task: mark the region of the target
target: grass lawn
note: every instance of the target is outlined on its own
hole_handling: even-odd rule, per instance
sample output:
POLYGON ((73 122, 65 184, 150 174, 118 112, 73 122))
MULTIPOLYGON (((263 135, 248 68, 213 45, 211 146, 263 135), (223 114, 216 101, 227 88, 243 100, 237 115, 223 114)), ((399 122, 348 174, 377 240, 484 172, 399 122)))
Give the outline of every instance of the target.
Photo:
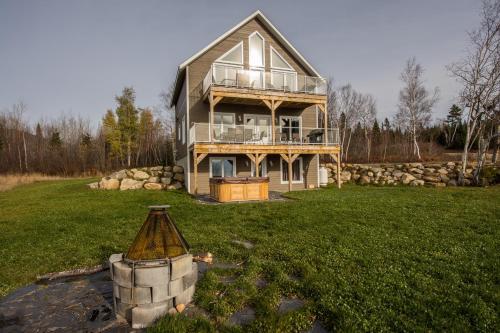
POLYGON ((210 319, 188 319, 183 316, 166 319, 156 329, 171 325, 177 329, 239 331, 225 325, 232 313, 249 305, 256 310, 256 320, 244 331, 265 332, 306 330, 317 317, 328 330, 369 331, 499 331, 500 301, 500 187, 432 189, 428 188, 347 186, 341 190, 333 189, 289 193, 293 201, 262 203, 215 205, 200 205, 183 192, 130 191, 90 191, 84 185, 90 180, 64 180, 25 185, 0 194, 0 296, 31 282, 40 274, 101 263, 110 253, 125 252, 146 216, 148 204, 172 204, 171 212, 194 252, 211 251, 218 260, 245 263, 240 270, 210 270, 199 283, 195 297, 196 303, 210 314, 210 319), (281 297, 298 297, 306 301, 306 306, 281 316, 276 310, 281 297), (253 249, 246 249, 230 240, 250 241, 256 245, 253 249), (227 273, 237 278, 228 286, 220 280, 227 273), (260 278, 268 282, 264 288, 258 289, 255 283, 260 278))

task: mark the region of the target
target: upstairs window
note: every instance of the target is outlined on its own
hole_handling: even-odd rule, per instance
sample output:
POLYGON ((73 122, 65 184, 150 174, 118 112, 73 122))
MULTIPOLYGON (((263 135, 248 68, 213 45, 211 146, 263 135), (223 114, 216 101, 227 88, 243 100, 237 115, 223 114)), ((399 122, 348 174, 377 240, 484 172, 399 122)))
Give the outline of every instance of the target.
POLYGON ((294 71, 293 67, 272 47, 271 48, 271 67, 277 69, 285 70, 294 71))
POLYGON ((240 42, 235 46, 220 57, 216 60, 216 62, 233 64, 237 64, 242 65, 243 63, 243 42, 240 42))
POLYGON ((249 65, 253 67, 264 67, 264 38, 256 31, 249 36, 249 65))

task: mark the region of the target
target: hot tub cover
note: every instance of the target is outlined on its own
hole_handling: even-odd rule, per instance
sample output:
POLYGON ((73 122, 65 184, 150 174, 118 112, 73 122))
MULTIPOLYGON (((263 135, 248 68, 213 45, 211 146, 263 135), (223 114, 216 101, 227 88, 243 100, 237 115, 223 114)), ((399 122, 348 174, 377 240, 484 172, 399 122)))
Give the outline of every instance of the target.
POLYGON ((265 183, 269 182, 269 178, 267 177, 213 177, 209 179, 210 183, 215 184, 242 184, 261 183, 265 183))
POLYGON ((136 236, 125 257, 126 259, 134 261, 149 260, 155 260, 166 259, 179 256, 188 253, 189 249, 189 245, 181 234, 167 211, 168 206, 149 206, 150 210, 149 215, 136 236))

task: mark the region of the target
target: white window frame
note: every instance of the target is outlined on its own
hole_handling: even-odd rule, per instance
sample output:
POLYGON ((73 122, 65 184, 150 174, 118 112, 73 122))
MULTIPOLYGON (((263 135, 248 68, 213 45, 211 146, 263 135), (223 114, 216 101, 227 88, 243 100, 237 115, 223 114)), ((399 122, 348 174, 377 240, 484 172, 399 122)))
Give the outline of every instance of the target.
MULTIPOLYGON (((259 165, 262 165, 262 174, 258 177, 266 177, 268 176, 267 163, 267 157, 265 157, 261 162, 259 165)), ((255 177, 255 164, 252 160, 251 162, 251 176, 254 177, 255 177)))
MULTIPOLYGON (((299 160, 300 170, 300 180, 298 181, 292 180, 292 184, 303 184, 304 182, 304 177, 303 172, 304 174, 303 163, 303 157, 301 156, 299 156, 294 162, 298 160, 299 160)), ((288 180, 283 180, 283 163, 286 162, 281 156, 280 159, 280 178, 281 184, 288 184, 288 180)), ((292 175, 289 175, 289 177, 292 177, 292 175)), ((287 166, 288 168, 288 163, 287 166)), ((292 173, 293 175, 293 170, 292 173)))
POLYGON ((268 140, 272 141, 272 118, 270 115, 256 114, 246 114, 246 112, 243 116, 243 124, 244 129, 247 123, 247 118, 250 117, 254 117, 256 121, 255 122, 255 129, 257 126, 257 119, 255 118, 265 118, 269 120, 268 132, 269 134, 268 140))
POLYGON ((185 115, 183 115, 182 120, 182 144, 185 144, 186 142, 186 119, 185 115))
POLYGON ((224 168, 222 167, 223 178, 226 177, 236 177, 237 173, 236 166, 236 157, 210 157, 209 160, 209 177, 212 178, 212 161, 215 160, 232 160, 233 162, 233 175, 229 176, 224 175, 224 168))
MULTIPOLYGON (((214 112, 214 124, 213 124, 216 128, 216 126, 220 126, 220 130, 222 134, 222 132, 225 127, 228 128, 236 128, 236 113, 226 112, 214 112), (233 119, 233 123, 234 124, 230 125, 219 124, 215 122, 215 115, 232 115, 233 119)), ((210 127, 210 132, 212 135, 212 130, 210 127)), ((214 138, 214 141, 221 141, 219 140, 218 140, 214 138)), ((211 125, 210 123, 209 128, 211 125)))
MULTIPOLYGON (((244 68, 243 65, 236 65, 218 62, 216 62, 211 66, 214 67, 218 65, 222 67, 224 67, 224 74, 226 79, 228 76, 227 72, 229 68, 234 68, 238 70, 242 70, 244 68)), ((212 73, 214 82, 218 82, 216 75, 216 72, 213 67, 212 69, 212 73)), ((236 74, 236 86, 238 86, 238 71, 236 74)))
POLYGON ((302 143, 302 116, 283 115, 279 116, 279 124, 280 134, 283 130, 282 121, 283 118, 295 118, 299 120, 299 133, 300 143, 302 143))
POLYGON ((286 61, 284 57, 280 55, 278 51, 271 45, 270 46, 270 68, 281 70, 283 71, 296 72, 293 66, 292 66, 286 61), (273 52, 290 67, 287 68, 279 67, 278 66, 274 66, 272 60, 272 54, 273 52))
POLYGON ((264 70, 266 62, 265 61, 265 38, 257 31, 255 31, 249 35, 248 40, 248 45, 249 63, 250 69, 254 68, 258 70, 260 69, 264 70), (263 63, 261 66, 251 65, 250 64, 250 48, 251 50, 250 43, 251 36, 258 35, 262 40, 262 55, 263 63))
POLYGON ((228 64, 243 65, 244 63, 244 53, 243 55, 244 50, 243 45, 243 41, 239 42, 239 43, 215 60, 215 63, 228 64), (241 61, 239 62, 228 61, 220 60, 226 56, 238 47, 241 48, 241 61))

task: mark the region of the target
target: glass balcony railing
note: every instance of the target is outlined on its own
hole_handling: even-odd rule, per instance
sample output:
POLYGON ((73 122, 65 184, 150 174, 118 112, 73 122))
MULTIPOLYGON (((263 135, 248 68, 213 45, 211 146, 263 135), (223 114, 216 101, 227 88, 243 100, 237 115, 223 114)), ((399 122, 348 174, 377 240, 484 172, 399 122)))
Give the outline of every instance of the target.
MULTIPOLYGON (((273 135, 272 126, 245 125, 215 124, 210 130, 210 124, 206 123, 194 123, 190 130, 190 143, 209 143, 242 144, 252 144, 273 145, 273 135)), ((327 141, 325 144, 324 128, 288 127, 284 127, 276 126, 274 136, 274 142, 278 145, 338 145, 339 141, 339 133, 337 128, 327 130, 327 141)))
POLYGON ((322 78, 303 75, 298 74, 294 72, 284 71, 268 71, 253 69, 242 69, 237 66, 218 64, 213 64, 203 81, 203 92, 205 93, 211 85, 230 87, 250 89, 267 90, 322 95, 326 95, 326 80, 322 78))

